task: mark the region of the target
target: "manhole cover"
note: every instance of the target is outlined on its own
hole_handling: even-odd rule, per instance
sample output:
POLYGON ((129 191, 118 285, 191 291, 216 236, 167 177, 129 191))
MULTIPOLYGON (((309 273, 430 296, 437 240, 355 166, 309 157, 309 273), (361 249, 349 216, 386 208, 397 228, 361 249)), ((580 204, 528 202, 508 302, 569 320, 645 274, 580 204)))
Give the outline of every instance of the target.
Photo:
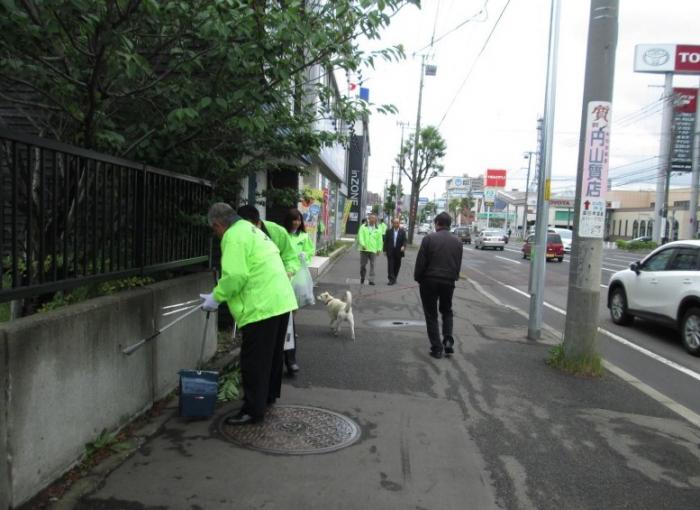
POLYGON ((385 328, 416 327, 425 327, 425 322, 420 320, 400 319, 387 319, 385 320, 370 320, 366 321, 366 324, 376 327, 385 328))
POLYGON ((308 406, 286 405, 276 405, 267 412, 263 423, 243 426, 229 426, 225 424, 226 415, 221 419, 218 428, 224 438, 240 447, 271 453, 297 455, 324 453, 340 449, 352 444, 360 437, 360 428, 354 421, 347 417, 328 410, 308 406))

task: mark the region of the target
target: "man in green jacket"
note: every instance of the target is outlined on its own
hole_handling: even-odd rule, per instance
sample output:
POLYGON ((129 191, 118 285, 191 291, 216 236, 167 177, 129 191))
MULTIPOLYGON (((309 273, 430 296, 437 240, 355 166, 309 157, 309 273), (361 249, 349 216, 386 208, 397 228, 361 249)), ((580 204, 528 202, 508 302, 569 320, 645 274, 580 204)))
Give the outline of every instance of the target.
POLYGON ((216 203, 209 209, 208 220, 216 236, 221 239, 221 277, 211 294, 205 294, 202 309, 206 311, 215 311, 221 302, 226 302, 243 336, 240 359, 244 403, 238 414, 227 419, 227 425, 239 425, 259 422, 263 420, 267 406, 280 396, 275 382, 282 372, 282 350, 289 312, 297 309, 296 299, 278 249, 274 242, 258 228, 241 219, 227 203, 216 203))
POLYGON ((297 273, 301 265, 297 252, 287 231, 283 226, 268 220, 261 220, 259 211, 254 205, 243 205, 237 209, 238 216, 252 223, 262 230, 275 244, 279 248, 281 258, 288 275, 292 276, 297 273))
POLYGON ((375 265, 376 255, 383 250, 383 242, 381 232, 377 226, 377 219, 376 215, 372 214, 368 218, 368 223, 360 227, 358 234, 358 245, 361 257, 361 266, 360 270, 361 284, 364 284, 366 273, 366 266, 368 261, 370 264, 369 281, 369 285, 375 285, 374 281, 375 277, 375 265))

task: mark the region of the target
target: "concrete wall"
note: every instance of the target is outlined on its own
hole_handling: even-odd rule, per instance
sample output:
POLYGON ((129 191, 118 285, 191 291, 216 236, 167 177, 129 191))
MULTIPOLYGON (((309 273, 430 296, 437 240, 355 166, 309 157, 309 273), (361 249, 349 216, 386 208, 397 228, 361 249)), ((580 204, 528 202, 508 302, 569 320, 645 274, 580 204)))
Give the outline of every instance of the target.
MULTIPOLYGON (((103 429, 115 430, 175 387, 178 369, 195 367, 199 356, 204 326, 204 314, 199 312, 185 319, 130 356, 123 355, 121 349, 153 332, 156 324, 160 326, 170 321, 171 317, 161 318, 161 307, 195 298, 213 286, 210 273, 201 273, 90 301, 44 314, 40 314, 10 322, 0 327, 0 404, 0 471, 0 509, 16 506, 30 498, 72 466, 83 455, 85 444, 96 438, 103 429)), ((216 350, 216 327, 212 317, 207 337, 206 356, 210 357, 216 350)))

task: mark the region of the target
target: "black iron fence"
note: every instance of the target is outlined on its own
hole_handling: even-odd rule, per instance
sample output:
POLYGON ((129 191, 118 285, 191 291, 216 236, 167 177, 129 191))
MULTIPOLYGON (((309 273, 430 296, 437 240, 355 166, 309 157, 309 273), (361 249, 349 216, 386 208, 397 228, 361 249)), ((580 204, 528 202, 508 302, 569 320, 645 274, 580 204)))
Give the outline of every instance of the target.
POLYGON ((33 296, 90 283, 209 262, 211 236, 205 217, 211 194, 211 184, 205 180, 164 170, 52 141, 19 134, 0 128, 0 244, 2 251, 0 301, 33 296))

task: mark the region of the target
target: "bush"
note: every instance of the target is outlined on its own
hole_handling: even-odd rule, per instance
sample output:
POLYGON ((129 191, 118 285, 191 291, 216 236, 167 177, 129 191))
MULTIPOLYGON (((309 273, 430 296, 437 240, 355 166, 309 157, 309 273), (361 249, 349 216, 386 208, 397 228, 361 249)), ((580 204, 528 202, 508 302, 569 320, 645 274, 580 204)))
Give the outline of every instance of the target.
POLYGON ((628 250, 650 250, 655 248, 659 245, 655 242, 651 241, 631 241, 617 240, 616 244, 618 248, 628 250))

